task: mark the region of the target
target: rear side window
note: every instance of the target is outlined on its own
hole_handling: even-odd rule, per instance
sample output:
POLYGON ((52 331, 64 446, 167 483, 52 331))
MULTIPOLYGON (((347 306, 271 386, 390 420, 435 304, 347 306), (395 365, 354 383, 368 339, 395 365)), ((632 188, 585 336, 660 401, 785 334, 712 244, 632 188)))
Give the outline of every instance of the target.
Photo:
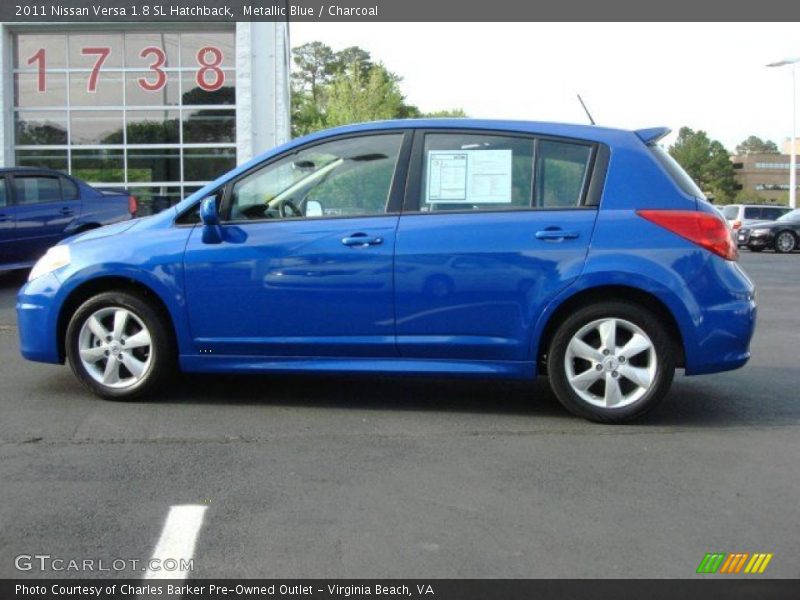
POLYGON ((654 143, 650 148, 654 156, 670 175, 676 184, 687 194, 697 198, 706 199, 704 194, 694 181, 666 150, 654 143))
POLYGON ((15 195, 17 204, 25 205, 57 201, 61 201, 61 189, 58 177, 29 176, 15 176, 13 180, 14 181, 15 195))
POLYGON ((577 144, 557 141, 541 140, 537 146, 536 173, 536 193, 535 206, 539 208, 563 208, 576 207, 580 205, 587 177, 591 154, 591 147, 577 144))
POLYGON ((4 207, 8 205, 8 200, 7 196, 6 187, 5 177, 0 177, 0 207, 4 207))
POLYGON ((493 135, 448 133, 444 134, 429 134, 425 135, 420 206, 421 212, 430 212, 454 210, 495 210, 529 208, 532 200, 533 160, 534 141, 529 138, 493 135))
POLYGON ((739 206, 733 205, 727 205, 723 210, 723 215, 726 220, 733 220, 737 218, 739 210, 739 206))
POLYGON ((744 219, 758 219, 762 218, 762 209, 757 207, 744 207, 744 219))
POLYGON ((79 193, 77 185, 71 180, 62 176, 61 181, 63 197, 64 200, 75 200, 79 199, 79 193))

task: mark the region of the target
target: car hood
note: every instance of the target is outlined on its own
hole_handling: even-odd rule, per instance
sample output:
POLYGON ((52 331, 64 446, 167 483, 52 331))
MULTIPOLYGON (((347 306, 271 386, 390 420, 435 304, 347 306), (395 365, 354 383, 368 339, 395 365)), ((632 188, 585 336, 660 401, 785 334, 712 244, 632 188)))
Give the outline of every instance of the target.
POLYGON ((64 239, 60 244, 69 244, 96 239, 110 236, 120 234, 140 225, 144 219, 132 219, 89 230, 64 239))
POLYGON ((740 229, 746 229, 750 230, 756 228, 764 228, 777 225, 778 223, 775 221, 758 221, 752 222, 747 224, 740 229))

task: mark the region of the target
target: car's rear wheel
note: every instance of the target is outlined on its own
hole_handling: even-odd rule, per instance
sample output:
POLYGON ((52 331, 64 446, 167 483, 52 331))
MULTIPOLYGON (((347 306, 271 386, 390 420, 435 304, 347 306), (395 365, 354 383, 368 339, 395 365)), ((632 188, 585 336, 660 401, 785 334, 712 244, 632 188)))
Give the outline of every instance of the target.
POLYGON ((782 231, 775 237, 774 246, 776 252, 781 253, 789 253, 795 250, 797 244, 797 240, 794 234, 790 231, 782 231))
POLYGON ((97 295, 84 302, 75 313, 68 326, 66 334, 66 355, 72 370, 81 382, 94 393, 104 398, 118 400, 127 400, 140 397, 156 389, 173 370, 175 354, 165 319, 153 305, 141 297, 127 292, 115 291, 97 295))
POLYGON ((547 369, 551 387, 562 404, 573 413, 594 421, 609 423, 623 422, 639 417, 657 405, 668 391, 674 375, 675 363, 675 352, 672 341, 660 321, 652 312, 637 305, 623 302, 610 302, 585 307, 575 312, 560 325, 554 335, 548 352, 547 369))

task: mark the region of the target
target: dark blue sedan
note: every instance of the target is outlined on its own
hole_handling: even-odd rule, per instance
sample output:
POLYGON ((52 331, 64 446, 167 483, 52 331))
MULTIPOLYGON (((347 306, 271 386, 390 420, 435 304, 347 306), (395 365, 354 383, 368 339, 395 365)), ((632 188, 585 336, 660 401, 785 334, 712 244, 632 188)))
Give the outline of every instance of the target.
POLYGON ((137 207, 135 198, 127 193, 98 190, 75 178, 60 172, 47 169, 19 167, 0 170, 0 271, 29 268, 44 254, 46 250, 68 236, 122 220, 129 220, 135 215, 137 207))
POLYGON ((130 399, 153 392, 177 367, 187 372, 332 372, 389 373, 531 379, 543 373, 560 401, 575 414, 605 423, 630 420, 653 408, 668 391, 676 367, 691 375, 736 369, 747 362, 756 313, 754 286, 736 263, 737 251, 723 218, 657 142, 669 131, 663 128, 634 131, 549 123, 442 119, 393 121, 342 127, 294 140, 228 173, 164 213, 87 232, 51 249, 35 266, 17 304, 22 355, 31 360, 69 364, 84 386, 106 399, 130 399))

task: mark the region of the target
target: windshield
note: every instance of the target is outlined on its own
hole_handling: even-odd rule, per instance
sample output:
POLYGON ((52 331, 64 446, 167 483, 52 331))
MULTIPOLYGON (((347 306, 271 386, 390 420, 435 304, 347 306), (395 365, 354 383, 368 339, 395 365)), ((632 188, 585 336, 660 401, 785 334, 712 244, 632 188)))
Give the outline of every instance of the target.
POLYGON ((785 222, 788 221, 800 221, 800 209, 795 209, 791 211, 778 218, 777 221, 785 222))
POLYGON ((654 144, 649 147, 657 159, 672 177, 676 184, 687 194, 700 199, 706 200, 706 196, 693 180, 673 157, 668 152, 658 145, 654 144))

